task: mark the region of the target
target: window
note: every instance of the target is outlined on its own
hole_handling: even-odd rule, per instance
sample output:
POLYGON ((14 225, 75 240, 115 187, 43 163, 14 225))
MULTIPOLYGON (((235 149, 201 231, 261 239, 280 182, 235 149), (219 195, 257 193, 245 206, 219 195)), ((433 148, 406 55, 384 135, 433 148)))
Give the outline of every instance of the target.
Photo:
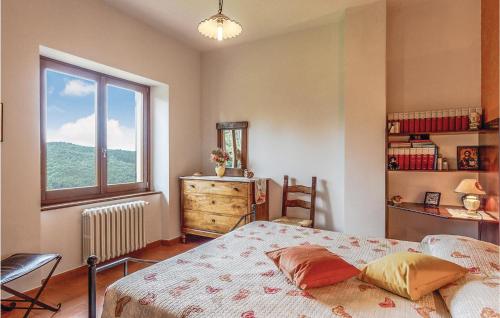
POLYGON ((115 195, 143 192, 149 190, 149 88, 145 86, 60 62, 41 57, 41 136, 42 204, 50 204, 97 198, 115 195))

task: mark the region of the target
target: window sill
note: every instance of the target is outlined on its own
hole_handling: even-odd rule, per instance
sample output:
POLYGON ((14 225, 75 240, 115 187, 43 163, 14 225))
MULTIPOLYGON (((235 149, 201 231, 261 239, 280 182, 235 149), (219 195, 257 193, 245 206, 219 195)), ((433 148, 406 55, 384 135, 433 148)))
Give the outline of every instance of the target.
POLYGON ((159 191, 148 191, 146 192, 141 192, 132 194, 111 196, 100 198, 85 200, 75 201, 71 202, 54 204, 44 205, 41 206, 41 212, 46 211, 66 208, 71 207, 87 205, 91 204, 118 200, 132 198, 136 197, 147 196, 162 193, 159 191))

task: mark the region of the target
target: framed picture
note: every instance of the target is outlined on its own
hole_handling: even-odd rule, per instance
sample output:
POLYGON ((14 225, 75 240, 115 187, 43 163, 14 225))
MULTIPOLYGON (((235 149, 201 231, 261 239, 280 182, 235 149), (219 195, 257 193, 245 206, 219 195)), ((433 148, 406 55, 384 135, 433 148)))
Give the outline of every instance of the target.
POLYGON ((479 146, 457 146, 457 166, 458 170, 479 170, 479 146))
POLYGON ((435 207, 439 206, 441 193, 439 192, 426 192, 425 196, 424 205, 426 206, 435 207))

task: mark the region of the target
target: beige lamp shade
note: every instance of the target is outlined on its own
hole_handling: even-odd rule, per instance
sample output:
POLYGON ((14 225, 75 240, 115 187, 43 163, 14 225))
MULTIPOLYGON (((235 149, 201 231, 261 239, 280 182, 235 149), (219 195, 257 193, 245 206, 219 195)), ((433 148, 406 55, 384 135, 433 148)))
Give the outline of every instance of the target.
POLYGON ((240 24, 221 13, 219 13, 199 23, 198 27, 198 31, 204 36, 212 39, 216 39, 220 41, 225 39, 229 39, 238 36, 242 32, 242 28, 240 24))
POLYGON ((470 194, 482 195, 486 194, 480 184, 476 179, 463 179, 460 183, 455 190, 455 192, 459 193, 470 194))

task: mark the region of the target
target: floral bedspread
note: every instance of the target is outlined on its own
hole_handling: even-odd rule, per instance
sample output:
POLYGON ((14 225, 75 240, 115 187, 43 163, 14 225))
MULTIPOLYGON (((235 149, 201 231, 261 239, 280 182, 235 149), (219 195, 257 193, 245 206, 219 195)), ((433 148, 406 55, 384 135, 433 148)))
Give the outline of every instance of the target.
POLYGON ((124 277, 108 287, 105 297, 102 318, 119 317, 241 317, 245 318, 258 317, 343 317, 450 317, 437 293, 428 295, 417 302, 413 302, 353 278, 331 286, 303 291, 291 284, 264 253, 277 248, 302 244, 315 244, 324 246, 359 268, 368 262, 397 251, 407 251, 419 252, 419 243, 373 238, 363 238, 340 233, 258 221, 247 225, 199 247, 124 277))

